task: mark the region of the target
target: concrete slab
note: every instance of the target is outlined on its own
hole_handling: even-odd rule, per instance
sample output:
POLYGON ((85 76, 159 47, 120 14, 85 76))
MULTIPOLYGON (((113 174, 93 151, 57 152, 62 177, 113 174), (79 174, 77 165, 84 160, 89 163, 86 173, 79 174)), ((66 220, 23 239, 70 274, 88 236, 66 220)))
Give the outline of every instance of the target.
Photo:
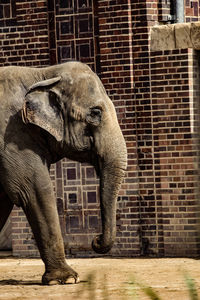
POLYGON ((151 42, 150 47, 151 51, 172 50, 177 49, 181 49, 192 48, 198 50, 200 49, 200 22, 194 22, 192 23, 185 23, 173 24, 157 26, 152 27, 150 32, 150 36, 151 42))

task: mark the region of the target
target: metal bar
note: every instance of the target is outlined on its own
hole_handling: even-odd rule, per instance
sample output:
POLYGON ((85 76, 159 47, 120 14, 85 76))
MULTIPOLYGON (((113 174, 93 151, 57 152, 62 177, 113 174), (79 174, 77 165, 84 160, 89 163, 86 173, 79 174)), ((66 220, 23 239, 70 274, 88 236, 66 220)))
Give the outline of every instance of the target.
POLYGON ((185 20, 184 5, 184 0, 176 0, 176 23, 183 23, 185 20))

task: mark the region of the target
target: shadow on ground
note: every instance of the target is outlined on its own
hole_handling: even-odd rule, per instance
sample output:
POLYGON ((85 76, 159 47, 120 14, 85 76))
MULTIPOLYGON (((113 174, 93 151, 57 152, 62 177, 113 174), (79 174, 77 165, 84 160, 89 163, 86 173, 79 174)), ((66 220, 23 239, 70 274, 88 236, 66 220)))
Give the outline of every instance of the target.
POLYGON ((9 279, 5 280, 0 280, 0 286, 7 285, 31 285, 29 286, 36 285, 40 285, 41 287, 42 283, 39 281, 30 281, 18 280, 12 279, 9 279))

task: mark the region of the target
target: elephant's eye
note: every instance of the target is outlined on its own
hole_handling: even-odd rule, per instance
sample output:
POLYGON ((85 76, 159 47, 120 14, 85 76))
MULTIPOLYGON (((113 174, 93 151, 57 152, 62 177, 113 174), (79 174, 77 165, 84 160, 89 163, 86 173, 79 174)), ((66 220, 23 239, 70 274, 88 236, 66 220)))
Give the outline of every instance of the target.
POLYGON ((100 107, 92 107, 94 108, 90 108, 90 112, 87 114, 86 119, 87 122, 95 126, 97 126, 101 123, 101 119, 102 111, 100 107))
POLYGON ((93 108, 91 111, 91 117, 97 118, 95 117, 101 117, 101 110, 98 108, 93 108))

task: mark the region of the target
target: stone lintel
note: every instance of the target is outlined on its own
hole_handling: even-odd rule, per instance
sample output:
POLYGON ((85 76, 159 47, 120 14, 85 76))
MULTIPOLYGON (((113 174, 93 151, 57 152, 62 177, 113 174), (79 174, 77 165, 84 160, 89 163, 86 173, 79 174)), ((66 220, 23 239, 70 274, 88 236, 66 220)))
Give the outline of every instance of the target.
POLYGON ((151 51, 168 50, 181 49, 192 48, 198 50, 200 50, 200 22, 195 22, 193 23, 182 23, 166 25, 156 26, 152 27, 151 30, 150 34, 151 38, 151 51))

